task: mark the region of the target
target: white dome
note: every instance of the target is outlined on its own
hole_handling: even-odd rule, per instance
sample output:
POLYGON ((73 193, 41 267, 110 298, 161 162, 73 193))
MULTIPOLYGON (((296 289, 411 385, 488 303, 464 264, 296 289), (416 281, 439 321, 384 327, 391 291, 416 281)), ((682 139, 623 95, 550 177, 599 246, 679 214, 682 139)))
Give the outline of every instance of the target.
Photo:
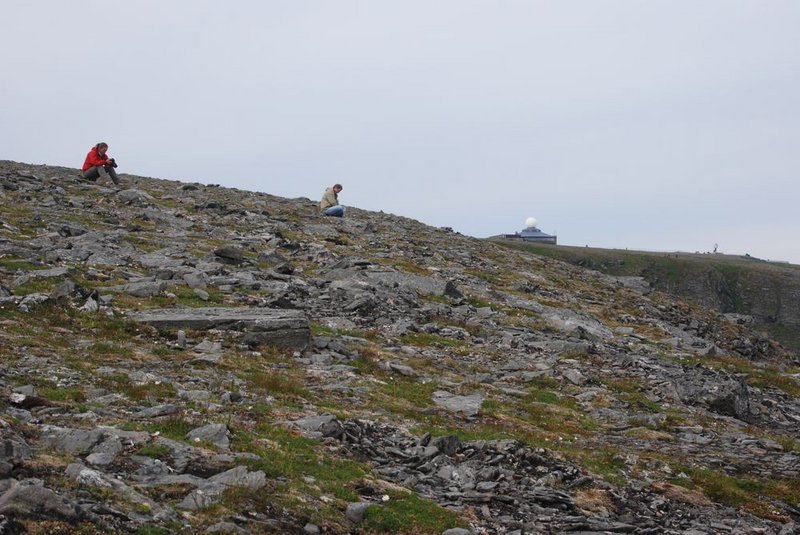
POLYGON ((525 221, 525 225, 529 228, 536 227, 537 222, 536 218, 532 217, 528 217, 525 221))

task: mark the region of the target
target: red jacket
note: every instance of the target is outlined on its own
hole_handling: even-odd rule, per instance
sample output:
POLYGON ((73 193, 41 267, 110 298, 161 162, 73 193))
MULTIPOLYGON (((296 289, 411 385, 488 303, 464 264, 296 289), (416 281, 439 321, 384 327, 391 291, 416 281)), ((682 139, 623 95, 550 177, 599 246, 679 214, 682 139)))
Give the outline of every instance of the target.
POLYGON ((109 159, 107 155, 101 156, 98 153, 97 147, 95 145, 89 152, 86 157, 85 161, 82 168, 83 173, 92 167, 99 166, 103 166, 107 164, 109 159))

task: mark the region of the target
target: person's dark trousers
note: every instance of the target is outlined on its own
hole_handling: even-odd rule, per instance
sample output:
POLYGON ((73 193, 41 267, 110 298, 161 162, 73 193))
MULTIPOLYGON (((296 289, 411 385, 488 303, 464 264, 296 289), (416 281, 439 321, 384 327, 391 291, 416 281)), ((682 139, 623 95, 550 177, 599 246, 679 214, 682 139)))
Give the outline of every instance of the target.
POLYGON ((119 184, 119 179, 114 168, 111 164, 107 164, 104 166, 93 166, 83 173, 83 177, 88 180, 95 181, 101 176, 110 178, 114 184, 119 184))

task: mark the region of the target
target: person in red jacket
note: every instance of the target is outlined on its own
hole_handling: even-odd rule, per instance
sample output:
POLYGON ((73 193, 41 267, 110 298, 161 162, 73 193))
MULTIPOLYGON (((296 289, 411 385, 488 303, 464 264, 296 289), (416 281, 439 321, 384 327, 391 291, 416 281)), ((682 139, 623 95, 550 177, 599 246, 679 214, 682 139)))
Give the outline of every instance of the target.
POLYGON ((85 179, 95 181, 101 176, 105 177, 107 175, 115 184, 119 185, 119 179, 116 173, 115 169, 117 165, 114 159, 107 156, 108 144, 103 141, 94 146, 87 155, 82 168, 82 175, 85 179))

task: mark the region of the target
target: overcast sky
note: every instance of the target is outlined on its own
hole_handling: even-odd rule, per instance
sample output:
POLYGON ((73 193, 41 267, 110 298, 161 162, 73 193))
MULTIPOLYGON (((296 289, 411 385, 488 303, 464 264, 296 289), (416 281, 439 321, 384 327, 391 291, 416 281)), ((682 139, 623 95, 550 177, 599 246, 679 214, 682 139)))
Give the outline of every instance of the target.
POLYGON ((106 140, 123 173, 224 185, 289 197, 321 198, 324 188, 340 181, 342 204, 399 214, 476 237, 519 231, 531 215, 563 244, 668 251, 718 251, 800 263, 800 1, 512 0, 162 1, 4 0, 0 15, 0 159, 79 167, 92 144, 106 140))

